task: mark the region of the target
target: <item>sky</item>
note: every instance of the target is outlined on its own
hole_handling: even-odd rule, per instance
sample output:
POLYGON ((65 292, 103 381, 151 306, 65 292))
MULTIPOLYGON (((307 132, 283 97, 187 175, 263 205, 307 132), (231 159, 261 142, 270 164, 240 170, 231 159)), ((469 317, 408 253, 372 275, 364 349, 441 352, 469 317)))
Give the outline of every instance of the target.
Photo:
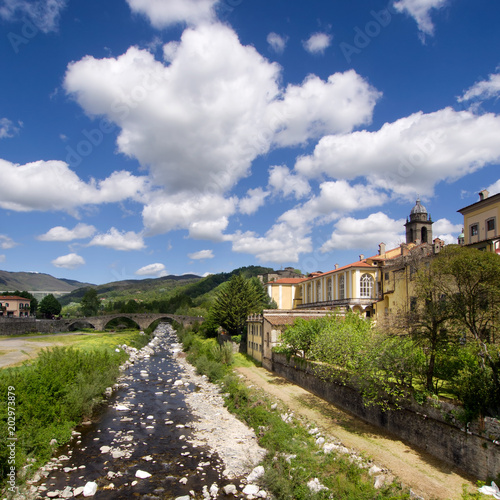
POLYGON ((433 219, 433 236, 455 244, 464 220, 457 210, 478 201, 478 191, 500 192, 500 2, 493 0, 137 0, 0 0, 0 268, 7 271, 29 271, 98 284, 121 280, 230 271, 241 266, 262 265, 278 269, 291 266, 304 272, 325 271, 377 253, 381 241, 391 248, 404 242, 404 223, 418 197, 433 219))

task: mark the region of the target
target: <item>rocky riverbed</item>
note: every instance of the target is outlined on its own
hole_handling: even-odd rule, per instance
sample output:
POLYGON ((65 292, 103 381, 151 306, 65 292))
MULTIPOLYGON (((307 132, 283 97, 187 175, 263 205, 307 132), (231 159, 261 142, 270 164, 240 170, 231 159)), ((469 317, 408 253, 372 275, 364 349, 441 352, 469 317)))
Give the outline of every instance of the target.
POLYGON ((73 443, 59 449, 58 455, 38 471, 29 482, 28 489, 16 497, 20 499, 91 497, 97 499, 125 499, 132 498, 177 500, 223 498, 268 498, 268 493, 259 487, 258 480, 264 469, 258 466, 266 451, 258 445, 255 433, 227 411, 218 386, 210 383, 206 377, 197 375, 193 367, 186 361, 171 325, 161 324, 155 333, 154 339, 140 351, 126 346, 119 346, 128 352, 129 360, 122 366, 123 374, 115 386, 107 390, 107 407, 95 422, 89 422, 73 431, 73 443))

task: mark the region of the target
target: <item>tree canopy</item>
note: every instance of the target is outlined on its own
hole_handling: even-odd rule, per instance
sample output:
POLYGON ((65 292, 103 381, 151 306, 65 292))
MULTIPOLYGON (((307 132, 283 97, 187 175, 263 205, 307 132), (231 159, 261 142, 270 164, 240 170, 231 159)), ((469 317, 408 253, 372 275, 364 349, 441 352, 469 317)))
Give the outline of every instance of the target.
POLYGON ((83 297, 81 301, 81 309, 83 316, 95 316, 98 312, 100 308, 100 301, 97 292, 94 288, 90 288, 83 297))
POLYGON ((51 318, 60 314, 62 307, 53 294, 49 294, 40 301, 39 308, 40 313, 46 318, 51 318))

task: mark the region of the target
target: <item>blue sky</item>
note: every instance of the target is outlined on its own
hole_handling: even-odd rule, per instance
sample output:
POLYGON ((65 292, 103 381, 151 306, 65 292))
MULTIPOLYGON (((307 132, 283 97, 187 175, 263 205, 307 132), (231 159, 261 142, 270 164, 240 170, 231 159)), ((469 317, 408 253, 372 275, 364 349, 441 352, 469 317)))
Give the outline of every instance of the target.
POLYGON ((404 222, 419 195, 434 221, 434 235, 454 243, 463 225, 457 210, 478 200, 477 191, 500 192, 500 29, 500 2, 493 0, 337 0, 304 2, 245 0, 0 0, 0 268, 10 271, 34 271, 96 284, 125 279, 189 273, 204 275, 255 263, 276 268, 291 266, 307 271, 327 270, 357 260, 359 254, 375 255, 380 241, 394 247, 404 241, 404 222))

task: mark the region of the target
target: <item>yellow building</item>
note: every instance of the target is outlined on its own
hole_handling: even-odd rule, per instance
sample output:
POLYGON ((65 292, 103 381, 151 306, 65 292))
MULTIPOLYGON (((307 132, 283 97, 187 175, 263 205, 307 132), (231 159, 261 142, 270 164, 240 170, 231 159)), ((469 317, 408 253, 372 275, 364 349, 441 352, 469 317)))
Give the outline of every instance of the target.
POLYGON ((274 300, 280 310, 287 309, 285 310, 293 309, 294 303, 297 297, 297 293, 300 293, 299 289, 297 285, 307 278, 283 278, 281 279, 277 279, 266 283, 267 291, 270 298, 274 300))
POLYGON ((464 233, 459 243, 500 255, 500 235, 498 227, 500 219, 500 193, 489 197, 488 190, 484 190, 479 193, 479 201, 457 211, 464 216, 464 233))

